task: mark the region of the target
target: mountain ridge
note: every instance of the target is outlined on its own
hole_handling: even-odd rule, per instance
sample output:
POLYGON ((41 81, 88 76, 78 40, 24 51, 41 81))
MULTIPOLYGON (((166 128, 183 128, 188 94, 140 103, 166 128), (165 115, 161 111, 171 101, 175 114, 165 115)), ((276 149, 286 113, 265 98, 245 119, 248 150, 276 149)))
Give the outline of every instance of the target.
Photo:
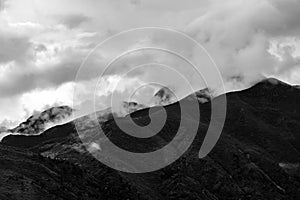
MULTIPOLYGON (((94 177, 95 180, 83 180, 86 190, 81 192, 86 195, 84 198, 75 193, 75 189, 69 188, 64 195, 71 195, 75 199, 98 199, 96 193, 102 194, 102 198, 119 199, 127 198, 132 199, 202 199, 206 200, 217 199, 276 199, 298 199, 300 195, 300 177, 298 173, 300 160, 300 122, 299 108, 297 104, 300 100, 300 91, 293 86, 278 84, 272 84, 263 81, 245 90, 227 93, 227 115, 221 137, 212 151, 204 159, 199 159, 198 153, 210 122, 211 108, 211 101, 199 104, 201 115, 197 135, 189 149, 185 152, 183 156, 167 167, 150 173, 138 174, 123 173, 109 168, 95 159, 88 151, 102 151, 92 146, 87 146, 83 144, 77 133, 74 121, 69 123, 50 128, 40 135, 25 136, 17 135, 5 137, 0 145, 0 156, 15 151, 28 152, 28 159, 35 155, 41 157, 37 162, 44 166, 44 158, 56 168, 61 169, 61 165, 54 163, 66 161, 68 166, 76 166, 84 173, 84 177, 94 177), (4 153, 1 148, 7 149, 4 153)), ((150 150, 165 144, 171 139, 177 131, 181 118, 179 101, 162 107, 155 107, 156 113, 165 108, 167 115, 167 119, 172 123, 167 123, 157 136, 145 143, 128 138, 117 126, 113 118, 100 123, 102 129, 110 140, 127 148, 138 152, 142 150, 150 150)), ((127 121, 131 117, 136 123, 141 125, 149 123, 149 108, 144 108, 120 119, 127 121)), ((82 120, 83 129, 92 133, 89 137, 99 137, 93 124, 88 124, 88 117, 84 116, 75 120, 82 120)), ((21 172, 25 179, 20 179, 27 189, 35 186, 27 184, 25 180, 32 180, 34 184, 38 179, 33 178, 21 172)), ((8 174, 9 166, 15 162, 11 158, 7 165, 0 167, 0 174, 8 174)), ((71 185, 76 184, 81 179, 71 172, 69 176, 75 178, 65 180, 71 185)), ((55 198, 64 198, 53 191, 43 188, 55 198)), ((4 194, 16 195, 16 191, 5 188, 4 194)), ((37 172, 41 178, 48 177, 47 173, 37 172)), ((196 95, 192 94, 180 100, 185 101, 196 95)), ((59 185, 56 180, 50 179, 51 185, 59 185)), ((13 184, 4 179, 5 186, 13 184)), ((123 162, 124 167, 129 167, 130 163, 123 162)), ((217 101, 219 97, 214 97, 212 101, 217 101)), ((14 177, 14 175, 7 175, 4 177, 14 177)), ((48 195, 45 199, 51 199, 48 195)), ((22 187, 17 185, 18 189, 22 187)))
POLYGON ((55 106, 57 107, 52 107, 45 110, 39 113, 34 114, 30 116, 27 120, 21 123, 16 127, 12 129, 7 130, 12 133, 25 134, 38 134, 42 132, 51 124, 56 124, 61 122, 71 117, 72 113, 73 113, 73 109, 68 106, 55 106))

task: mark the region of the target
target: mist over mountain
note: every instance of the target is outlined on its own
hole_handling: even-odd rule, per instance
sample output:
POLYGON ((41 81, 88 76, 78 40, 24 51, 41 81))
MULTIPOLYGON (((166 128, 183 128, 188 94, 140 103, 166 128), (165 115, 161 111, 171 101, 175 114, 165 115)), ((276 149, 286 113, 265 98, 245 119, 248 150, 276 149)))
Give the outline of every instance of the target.
POLYGON ((196 98, 197 98, 200 103, 205 103, 211 101, 213 97, 213 94, 211 90, 207 88, 200 90, 195 92, 194 94, 196 98))
MULTIPOLYGON (((178 101, 178 99, 172 90, 171 90, 167 87, 163 87, 156 92, 151 100, 152 104, 155 105, 166 105, 171 104, 177 101, 178 101)), ((205 88, 194 92, 192 95, 201 103, 205 103, 211 101, 211 99, 215 97, 215 96, 212 90, 207 88, 205 88)))
POLYGON ((71 117, 73 110, 73 109, 68 106, 60 106, 56 107, 52 107, 40 113, 36 113, 28 118, 25 122, 20 123, 17 127, 14 128, 9 130, 9 132, 23 134, 38 134, 50 127, 60 123, 65 122, 71 117))
MULTIPOLYGON (((111 169, 94 158, 89 152, 93 151, 101 151, 102 146, 93 145, 89 146, 84 145, 77 132, 74 121, 48 129, 39 135, 26 136, 22 135, 10 135, 4 138, 0 145, 0 155, 2 164, 0 165, 1 185, 1 199, 31 199, 32 195, 39 199, 160 199, 268 199, 298 199, 300 195, 300 179, 299 175, 300 165, 300 115, 299 111, 300 91, 296 86, 292 86, 272 78, 264 80, 245 90, 227 93, 227 115, 223 131, 218 142, 212 151, 204 159, 199 159, 198 154, 211 119, 211 103, 218 100, 219 96, 210 99, 207 90, 196 92, 179 101, 190 101, 189 98, 199 98, 200 118, 198 132, 191 146, 182 157, 167 167, 150 173, 134 174, 126 173, 111 169)), ((165 108, 167 115, 167 123, 156 136, 143 140, 129 137, 119 129, 112 116, 103 121, 99 122, 108 139, 124 148, 135 152, 152 151, 168 143, 176 133, 181 120, 180 106, 178 101, 163 107, 157 107, 156 113, 165 108)), ((131 117, 136 123, 141 125, 149 123, 149 108, 143 108, 121 118, 125 123, 131 117)), ((81 124, 80 128, 90 133, 84 137, 92 137, 96 140, 100 139, 97 133, 98 130, 88 116, 75 119, 81 124)), ((132 166, 120 157, 114 161, 126 168, 132 166)), ((137 107, 137 103, 126 103, 127 106, 137 107)), ((185 127, 188 132, 190 127, 185 127)))
POLYGON ((117 1, 101 0, 0 0, 0 200, 186 200, 300 200, 300 0, 162 0, 121 0, 117 1))
POLYGON ((167 87, 163 87, 156 92, 151 100, 152 104, 155 105, 167 105, 173 103, 177 101, 177 98, 175 94, 172 90, 167 87))

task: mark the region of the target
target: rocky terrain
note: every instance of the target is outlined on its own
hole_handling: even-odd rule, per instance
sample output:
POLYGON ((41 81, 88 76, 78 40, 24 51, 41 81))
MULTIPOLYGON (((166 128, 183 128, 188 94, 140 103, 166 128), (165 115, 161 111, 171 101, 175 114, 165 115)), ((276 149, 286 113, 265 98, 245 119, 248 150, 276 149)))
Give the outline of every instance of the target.
POLYGON ((24 122, 23 122, 16 127, 8 131, 13 133, 28 134, 38 134, 42 132, 48 128, 46 127, 52 126, 56 124, 66 120, 71 117, 73 110, 73 109, 68 106, 60 106, 56 107, 52 107, 40 113, 37 113, 31 116, 24 122))
MULTIPOLYGON (((227 115, 223 131, 217 144, 212 151, 203 159, 199 159, 198 154, 210 121, 211 109, 211 101, 218 101, 218 97, 211 100, 203 91, 189 96, 180 101, 186 101, 191 97, 199 98, 200 114, 199 128, 196 137, 191 146, 181 158, 165 168, 153 172, 138 174, 133 174, 116 171, 108 167, 96 160, 82 143, 77 133, 74 122, 68 123, 50 128, 39 135, 26 136, 22 135, 10 135, 5 137, 0 144, 0 200, 23 199, 147 199, 201 199, 205 200, 232 199, 274 199, 291 200, 300 198, 300 114, 299 110, 300 92, 298 87, 291 86, 275 79, 267 79, 243 91, 227 93, 227 115)), ((166 110, 168 122, 158 134, 146 141, 127 137, 117 126, 112 117, 98 121, 109 139, 123 148, 136 152, 149 151, 154 148, 158 148, 172 140, 178 128, 181 119, 179 102, 157 108, 157 113, 162 109, 166 110)), ((136 123, 141 125, 149 123, 149 107, 132 113, 121 119, 126 121, 131 116, 136 123)), ((94 124, 89 122, 89 116, 76 119, 80 122, 83 130, 88 130, 88 132, 97 135, 94 124)))
POLYGON ((166 87, 162 87, 161 89, 156 92, 151 100, 150 100, 153 105, 167 105, 171 103, 173 103, 177 101, 177 99, 173 91, 166 87))

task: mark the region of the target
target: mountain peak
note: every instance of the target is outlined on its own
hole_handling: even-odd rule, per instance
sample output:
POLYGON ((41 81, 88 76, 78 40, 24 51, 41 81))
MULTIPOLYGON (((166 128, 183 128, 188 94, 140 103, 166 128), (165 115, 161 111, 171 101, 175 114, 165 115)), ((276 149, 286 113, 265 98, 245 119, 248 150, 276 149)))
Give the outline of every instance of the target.
POLYGON ((146 106, 142 104, 140 104, 136 102, 129 102, 125 101, 122 103, 122 107, 124 110, 125 114, 129 114, 136 111, 141 109, 146 108, 146 106))
POLYGON ((290 85, 273 77, 269 77, 271 78, 267 78, 261 81, 261 83, 267 83, 273 85, 290 85))
POLYGON ((199 90, 194 93, 195 96, 200 103, 205 103, 211 101, 212 97, 212 92, 209 88, 206 88, 199 90))
POLYGON ((267 78, 262 80, 259 82, 258 82, 248 89, 249 90, 255 91, 255 93, 265 95, 266 92, 269 91, 276 91, 276 93, 281 93, 286 91, 287 89, 292 88, 292 86, 275 78, 271 77, 272 78, 267 78))
POLYGON ((173 91, 167 87, 163 87, 157 91, 153 97, 153 99, 151 100, 154 104, 155 105, 167 105, 173 103, 177 101, 177 98, 173 91))
POLYGON ((35 113, 28 118, 25 122, 23 122, 16 127, 10 130, 10 132, 14 133, 29 134, 38 134, 43 131, 52 124, 55 124, 60 123, 64 121, 72 115, 73 109, 68 106, 59 106, 55 107, 52 107, 42 112, 36 113, 35 113))

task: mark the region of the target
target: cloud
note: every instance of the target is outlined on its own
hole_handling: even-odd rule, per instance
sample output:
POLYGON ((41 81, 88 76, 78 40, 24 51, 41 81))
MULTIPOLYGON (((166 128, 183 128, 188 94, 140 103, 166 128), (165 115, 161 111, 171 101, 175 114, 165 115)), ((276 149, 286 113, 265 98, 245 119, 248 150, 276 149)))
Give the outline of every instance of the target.
POLYGON ((17 121, 13 121, 6 119, 4 119, 4 120, 0 122, 0 133, 3 132, 7 131, 6 128, 10 128, 16 125, 17 123, 17 121))
MULTIPOLYGON (((0 97, 7 97, 13 95, 19 95, 30 91, 37 88, 44 89, 42 88, 56 87, 64 83, 74 80, 78 68, 88 52, 99 42, 105 38, 112 27, 116 33, 125 27, 128 28, 132 25, 143 24, 145 20, 157 21, 157 18, 147 17, 149 10, 152 12, 154 7, 162 4, 158 2, 149 3, 145 2, 130 1, 122 2, 122 8, 120 11, 119 4, 102 1, 83 3, 79 1, 66 1, 62 2, 58 1, 54 1, 51 5, 42 4, 34 0, 34 4, 21 2, 12 2, 8 11, 9 17, 7 20, 11 30, 22 33, 20 37, 10 39, 1 36, 3 46, 9 46, 8 51, 1 48, 2 57, 3 62, 10 62, 6 66, 0 81, 0 97), (73 30, 81 25, 85 23, 84 29, 96 31, 101 37, 88 36, 86 30, 73 30), (140 12, 136 6, 141 6, 145 12, 140 12), (103 8, 103 14, 99 14, 99 7, 103 8), (59 9, 62 7, 66 8, 65 10, 59 9), (18 45, 14 46, 14 40, 18 45), (140 13, 142 17, 137 17, 140 13), (15 61, 21 61, 16 64, 15 61), (65 27, 60 26, 62 23, 65 27), (30 7, 26 6, 32 4, 30 7), (39 12, 43 10, 46 12, 39 12)), ((91 61, 90 72, 82 76, 82 80, 86 80, 100 73, 96 73, 102 63, 91 61)), ((117 74, 128 67, 122 67, 110 74, 117 74)), ((163 9, 159 11, 159 15, 164 15, 164 11, 168 9, 165 3, 163 9)), ((191 4, 183 4, 183 7, 191 8, 191 4)), ((173 4, 177 11, 181 6, 173 4)), ((111 52, 104 52, 105 55, 111 52)))
POLYGON ((41 89, 46 89, 52 87, 56 87, 64 83, 74 80, 76 76, 76 72, 81 62, 72 61, 63 63, 64 67, 61 67, 62 64, 49 68, 45 70, 36 70, 33 72, 27 71, 19 72, 13 71, 6 79, 2 78, 0 81, 0 97, 6 97, 18 95, 25 93, 38 88, 41 89))
POLYGON ((0 52, 0 64, 2 63, 6 63, 12 61, 21 62, 25 62, 32 56, 31 51, 32 44, 29 39, 28 37, 20 36, 15 34, 4 32, 0 30, 0 47, 1 45, 0 52))
POLYGON ((75 14, 71 15, 63 16, 59 17, 62 24, 69 28, 69 29, 73 29, 78 27, 85 22, 87 22, 89 19, 90 18, 86 16, 81 14, 75 14))
POLYGON ((0 0, 0 11, 1 11, 5 8, 7 0, 0 0))
POLYGON ((278 52, 282 52, 279 59, 270 53, 271 41, 278 41, 282 38, 295 38, 299 39, 300 27, 300 2, 296 0, 287 1, 281 0, 258 0, 250 1, 236 0, 226 1, 227 2, 214 1, 208 9, 207 13, 194 20, 186 27, 185 31, 194 38, 202 43, 208 50, 219 66, 225 81, 230 81, 230 77, 241 77, 240 81, 244 82, 244 84, 248 85, 259 79, 263 76, 277 76, 288 71, 299 64, 299 58, 291 56, 294 51, 290 49, 288 53, 280 46, 276 46, 278 52))
POLYGON ((35 49, 36 52, 43 52, 47 51, 47 47, 43 44, 38 44, 35 49))
MULTIPOLYGON (((300 1, 296 0, 230 0, 226 1, 208 0, 192 0, 182 1, 166 0, 162 2, 158 0, 148 1, 142 0, 112 1, 104 1, 54 0, 49 3, 42 1, 9 1, 9 6, 3 6, 6 1, 0 0, 0 10, 6 9, 0 13, 0 103, 4 113, 0 118, 17 119, 17 112, 24 114, 22 105, 27 104, 29 100, 21 97, 32 94, 30 111, 34 110, 34 104, 38 104, 36 99, 42 98, 45 93, 54 94, 62 85, 72 83, 81 64, 87 54, 99 43, 113 34, 132 28, 151 26, 159 26, 178 30, 186 33, 204 45, 218 65, 224 79, 227 90, 237 90, 248 86, 265 76, 275 76, 291 83, 300 83, 299 59, 300 53, 300 1), (5 107, 16 105, 16 112, 5 107), (14 99, 13 103, 9 103, 8 99, 14 99)), ((197 60, 193 47, 177 40, 170 35, 152 35, 148 38, 133 37, 132 40, 115 41, 112 48, 108 48, 103 52, 99 52, 85 64, 90 68, 79 77, 79 85, 95 79, 104 69, 106 61, 112 59, 113 55, 124 50, 128 43, 134 47, 156 44, 182 52, 189 52, 188 59, 197 60), (177 41, 169 45, 165 42, 173 39, 177 41)), ((188 77, 193 84, 203 86, 203 80, 197 76, 191 68, 175 57, 162 52, 143 51, 127 55, 108 70, 106 79, 118 76, 139 64, 156 61, 170 66, 188 77)), ((182 96, 187 94, 188 89, 177 74, 168 70, 158 70, 159 67, 147 66, 130 72, 123 80, 135 80, 134 84, 126 85, 135 89, 145 82, 156 81, 162 83, 182 96)), ((107 93, 100 96, 102 108, 108 105, 111 92, 103 90, 107 93)), ((124 97, 133 91, 123 89, 124 97)), ((45 98, 44 104, 51 104, 58 99, 53 100, 49 103, 45 98)), ((94 88, 88 84, 85 89, 89 91, 87 87, 94 88)), ((66 98, 61 102, 67 102, 66 98)))
MULTIPOLYGON (((73 43, 63 45, 59 44, 55 45, 50 45, 38 43, 37 44, 29 43, 17 41, 16 45, 12 42, 5 41, 6 46, 11 46, 11 49, 4 49, 0 48, 0 58, 2 58, 2 62, 7 64, 1 66, 0 62, 0 98, 19 95, 35 89, 47 89, 53 87, 57 87, 65 83, 74 81, 79 68, 91 47, 87 46, 84 42, 76 41, 73 43), (1 50, 3 50, 3 54, 1 54, 1 50)), ((89 67, 88 73, 82 74, 80 81, 94 78, 98 73, 99 66, 101 66, 101 62, 91 59, 86 63, 89 67)), ((0 45, 1 43, 1 37, 0 39, 0 45)))

